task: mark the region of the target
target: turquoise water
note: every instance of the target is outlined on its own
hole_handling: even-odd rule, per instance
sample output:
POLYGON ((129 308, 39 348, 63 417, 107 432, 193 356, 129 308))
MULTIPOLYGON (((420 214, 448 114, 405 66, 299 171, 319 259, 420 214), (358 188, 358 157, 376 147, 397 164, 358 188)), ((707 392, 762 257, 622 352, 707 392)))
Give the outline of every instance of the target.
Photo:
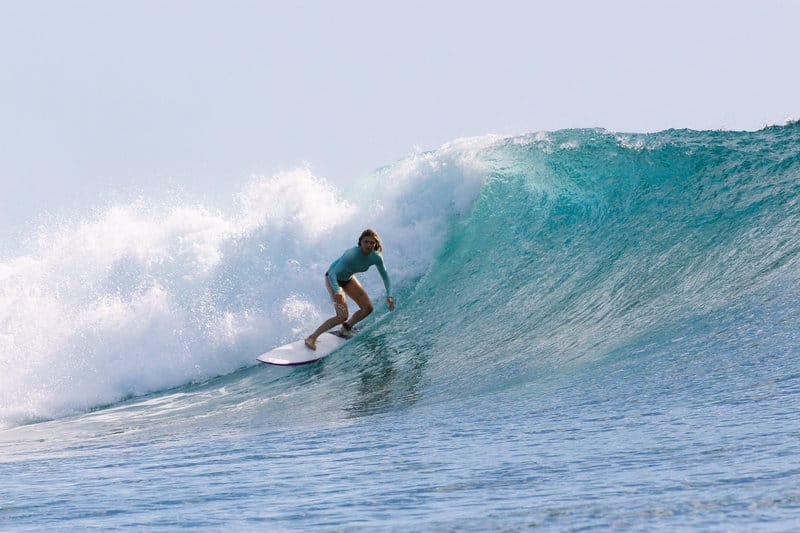
MULTIPOLYGON (((5 530, 86 529, 392 530, 665 529, 789 531, 800 527, 800 289, 800 126, 793 124, 751 132, 668 131, 652 134, 617 134, 596 129, 457 140, 433 152, 415 154, 346 186, 327 182, 303 168, 268 177, 254 177, 229 209, 171 199, 142 199, 89 209, 70 218, 43 223, 15 253, 0 261, 0 477, 0 528, 5 530), (367 226, 380 231, 399 304, 394 314, 380 306, 352 342, 317 364, 288 369, 254 364, 256 354, 302 336, 330 312, 321 273, 367 226)), ((375 301, 382 302, 382 283, 374 270, 360 277, 375 301)))

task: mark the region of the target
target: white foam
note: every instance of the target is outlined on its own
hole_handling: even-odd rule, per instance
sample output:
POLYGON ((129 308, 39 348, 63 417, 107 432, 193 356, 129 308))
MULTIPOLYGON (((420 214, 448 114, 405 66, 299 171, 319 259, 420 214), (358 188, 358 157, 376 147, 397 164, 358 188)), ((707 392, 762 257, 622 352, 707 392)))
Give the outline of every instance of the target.
MULTIPOLYGON (((385 245, 385 258, 395 287, 425 271, 443 241, 452 218, 468 210, 486 177, 478 152, 497 139, 481 138, 454 142, 433 153, 416 154, 348 188, 347 195, 305 167, 271 176, 255 176, 237 196, 238 210, 224 214, 212 206, 142 199, 114 204, 78 220, 40 227, 23 254, 0 262, 0 426, 69 414, 122 399, 213 377, 253 363, 258 353, 308 332, 332 312, 321 277, 330 264, 368 226, 380 231, 385 245)), ((376 273, 363 275, 363 283, 377 301, 384 291, 376 273)))

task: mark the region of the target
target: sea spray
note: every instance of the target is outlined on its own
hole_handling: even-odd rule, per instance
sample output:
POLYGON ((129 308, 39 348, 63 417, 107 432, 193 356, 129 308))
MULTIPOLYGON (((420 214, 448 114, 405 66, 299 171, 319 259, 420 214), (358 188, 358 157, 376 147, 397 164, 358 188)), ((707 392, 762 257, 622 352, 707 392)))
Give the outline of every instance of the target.
MULTIPOLYGON (((255 176, 236 196, 238 209, 226 214, 210 205, 142 198, 89 211, 86 216, 41 226, 24 253, 0 262, 0 364, 0 423, 4 426, 79 412, 126 398, 223 375, 255 363, 254 357, 267 349, 300 337, 331 312, 322 280, 327 267, 367 227, 378 229, 387 245, 385 256, 396 286, 425 272, 445 236, 452 218, 467 209, 480 187, 481 169, 474 156, 476 149, 447 147, 439 153, 418 154, 357 184, 353 190, 343 191, 305 167, 267 177, 255 176)), ((383 289, 366 275, 363 282, 377 300, 383 289)))

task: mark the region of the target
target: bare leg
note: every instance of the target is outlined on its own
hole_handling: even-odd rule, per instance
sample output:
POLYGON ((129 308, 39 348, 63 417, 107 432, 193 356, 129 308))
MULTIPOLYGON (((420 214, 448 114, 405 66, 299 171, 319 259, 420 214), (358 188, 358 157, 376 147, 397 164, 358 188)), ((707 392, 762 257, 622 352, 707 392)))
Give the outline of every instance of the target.
POLYGON ((325 281, 329 294, 334 302, 334 307, 336 312, 336 316, 329 318, 313 332, 310 336, 305 339, 305 343, 307 347, 313 350, 316 350, 316 341, 319 336, 325 332, 339 324, 343 323, 347 320, 349 312, 346 304, 342 305, 333 300, 334 293, 329 281, 326 276, 325 281))
POLYGON ((373 312, 373 306, 368 295, 357 279, 353 277, 350 282, 344 287, 345 293, 349 296, 359 305, 359 309, 351 316, 349 320, 345 319, 344 325, 351 329, 357 323, 365 318, 373 312))

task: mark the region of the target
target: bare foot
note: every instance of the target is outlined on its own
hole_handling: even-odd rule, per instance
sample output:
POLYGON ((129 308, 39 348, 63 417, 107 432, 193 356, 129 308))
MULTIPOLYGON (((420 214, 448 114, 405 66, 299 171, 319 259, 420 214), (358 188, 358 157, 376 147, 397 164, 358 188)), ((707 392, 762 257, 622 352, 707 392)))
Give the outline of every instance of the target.
POLYGON ((315 351, 316 349, 316 341, 310 338, 310 337, 305 339, 305 345, 310 349, 315 351))

